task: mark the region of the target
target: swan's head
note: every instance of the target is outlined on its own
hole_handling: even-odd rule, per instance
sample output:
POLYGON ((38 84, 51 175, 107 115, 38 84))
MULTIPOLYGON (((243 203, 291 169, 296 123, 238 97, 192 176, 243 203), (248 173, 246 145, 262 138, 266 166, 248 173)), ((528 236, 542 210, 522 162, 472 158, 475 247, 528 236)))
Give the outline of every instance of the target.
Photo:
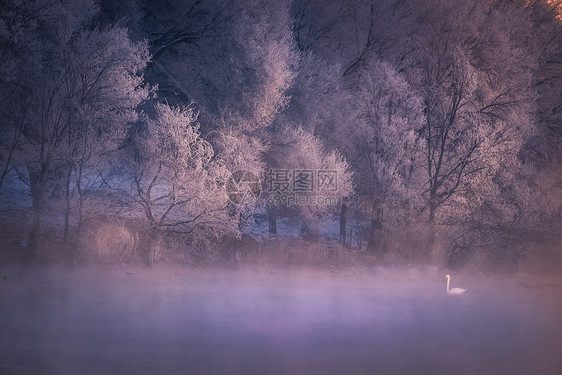
POLYGON ((450 277, 450 274, 446 274, 445 277, 446 279, 450 279, 451 275, 450 277))

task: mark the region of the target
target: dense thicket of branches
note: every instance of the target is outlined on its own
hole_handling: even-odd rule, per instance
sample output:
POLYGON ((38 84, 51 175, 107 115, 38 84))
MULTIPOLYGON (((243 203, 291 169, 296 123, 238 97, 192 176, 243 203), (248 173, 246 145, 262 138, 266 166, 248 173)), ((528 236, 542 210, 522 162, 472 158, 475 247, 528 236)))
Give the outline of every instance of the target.
POLYGON ((166 237, 181 238, 187 248, 208 249, 230 237, 239 237, 252 223, 253 213, 264 210, 269 216, 269 229, 275 232, 277 218, 284 217, 301 226, 301 233, 319 232, 322 221, 345 214, 356 223, 355 232, 367 232, 370 249, 382 252, 391 244, 376 239, 406 232, 424 240, 416 252, 421 259, 447 254, 453 263, 480 252, 515 261, 529 248, 560 240, 562 137, 562 15, 559 1, 446 0, 339 0, 265 1, 184 0, 180 1, 6 0, 0 6, 0 185, 3 220, 9 222, 12 208, 30 210, 28 256, 36 258, 44 222, 61 229, 60 238, 71 259, 86 221, 95 218, 131 223, 146 230, 150 260, 156 243, 166 237), (269 205, 264 199, 239 205, 229 201, 226 186, 232 172, 242 169, 263 176, 270 170, 334 170, 338 176, 337 205, 269 205))

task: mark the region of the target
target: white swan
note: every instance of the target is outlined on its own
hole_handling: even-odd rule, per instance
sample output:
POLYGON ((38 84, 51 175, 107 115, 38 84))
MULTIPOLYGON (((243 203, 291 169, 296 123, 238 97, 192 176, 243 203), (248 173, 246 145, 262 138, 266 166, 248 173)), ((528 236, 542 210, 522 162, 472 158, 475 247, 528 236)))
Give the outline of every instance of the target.
POLYGON ((467 289, 461 288, 453 288, 451 289, 449 288, 451 276, 448 273, 445 277, 447 280, 446 290, 448 294, 457 295, 459 295, 464 293, 468 290, 467 289))

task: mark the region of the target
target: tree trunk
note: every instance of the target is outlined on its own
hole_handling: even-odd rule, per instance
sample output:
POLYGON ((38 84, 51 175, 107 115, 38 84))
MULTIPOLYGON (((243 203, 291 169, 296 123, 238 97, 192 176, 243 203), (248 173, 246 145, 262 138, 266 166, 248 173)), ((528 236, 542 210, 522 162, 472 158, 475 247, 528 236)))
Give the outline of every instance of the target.
MULTIPOLYGON (((23 133, 23 126, 19 126, 14 129, 14 134, 10 143, 9 151, 5 156, 5 160, 1 175, 0 176, 0 188, 1 188, 9 171, 10 171, 10 166, 12 162, 13 155, 16 149, 20 142, 21 137, 23 133)), ((21 123, 23 125, 23 118, 21 123)))
POLYGON ((379 218, 374 218, 371 220, 371 224, 367 248, 369 251, 373 251, 377 250, 378 240, 380 232, 381 228, 382 230, 382 225, 378 219, 379 218))
MULTIPOLYGON (((343 246, 346 246, 346 220, 347 206, 346 204, 342 202, 341 206, 340 215, 340 241, 343 246)), ((351 237, 350 240, 351 242, 351 237)))
POLYGON ((277 214, 275 208, 268 206, 266 210, 267 212, 268 221, 269 227, 269 233, 272 234, 277 234, 277 224, 276 226, 277 214))
POLYGON ((435 244, 435 215, 437 207, 436 200, 433 193, 430 198, 429 213, 429 231, 426 244, 425 249, 423 249, 424 253, 422 255, 422 261, 429 261, 435 244))
POLYGON ((81 233, 83 229, 84 217, 84 194, 81 185, 82 169, 80 165, 79 167, 75 169, 76 179, 76 186, 78 197, 78 221, 76 231, 76 240, 72 247, 71 258, 71 262, 74 266, 81 251, 80 246, 81 233))
POLYGON ((33 203, 32 202, 33 214, 33 221, 29 237, 28 250, 26 256, 26 260, 36 260, 38 256, 38 241, 40 233, 40 225, 43 207, 45 183, 45 179, 47 171, 47 166, 45 163, 41 163, 39 170, 33 169, 31 166, 27 165, 30 181, 31 192, 33 203))
POLYGON ((371 251, 375 251, 377 249, 379 242, 380 232, 382 228, 382 212, 381 208, 374 208, 373 211, 371 221, 371 225, 368 242, 367 246, 367 250, 371 251))
POLYGON ((158 243, 159 236, 158 235, 157 229, 151 228, 150 232, 150 236, 147 251, 147 255, 146 262, 148 267, 152 267, 154 263, 155 254, 158 243))
POLYGON ((81 249, 80 241, 81 239, 81 235, 83 228, 83 198, 81 195, 79 199, 78 210, 78 222, 76 227, 75 236, 76 241, 73 241, 72 245, 69 249, 70 264, 73 266, 76 265, 81 249))
POLYGON ((435 220, 435 215, 437 207, 436 206, 435 199, 433 198, 430 199, 429 210, 429 220, 430 224, 433 224, 435 220))
POLYGON ((71 249, 71 245, 69 239, 70 216, 71 214, 71 198, 70 185, 72 172, 72 168, 68 165, 68 169, 65 182, 65 200, 64 221, 63 244, 63 249, 66 262, 72 262, 71 249))
POLYGON ((41 210, 39 203, 33 202, 33 221, 31 230, 29 236, 28 251, 26 255, 26 260, 35 260, 37 256, 38 250, 38 238, 40 230, 41 210))

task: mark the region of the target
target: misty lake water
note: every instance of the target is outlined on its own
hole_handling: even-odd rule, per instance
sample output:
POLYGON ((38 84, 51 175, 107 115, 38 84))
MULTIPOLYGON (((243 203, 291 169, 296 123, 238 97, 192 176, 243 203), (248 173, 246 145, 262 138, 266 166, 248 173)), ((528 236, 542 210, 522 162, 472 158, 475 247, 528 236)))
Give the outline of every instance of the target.
POLYGON ((562 286, 556 279, 478 276, 461 273, 453 276, 452 285, 470 289, 464 296, 450 296, 445 293, 445 281, 440 273, 411 270, 395 271, 352 269, 333 271, 310 271, 255 269, 222 271, 159 267, 151 269, 109 266, 85 266, 72 269, 56 268, 0 268, 0 374, 454 374, 562 374, 562 286))

